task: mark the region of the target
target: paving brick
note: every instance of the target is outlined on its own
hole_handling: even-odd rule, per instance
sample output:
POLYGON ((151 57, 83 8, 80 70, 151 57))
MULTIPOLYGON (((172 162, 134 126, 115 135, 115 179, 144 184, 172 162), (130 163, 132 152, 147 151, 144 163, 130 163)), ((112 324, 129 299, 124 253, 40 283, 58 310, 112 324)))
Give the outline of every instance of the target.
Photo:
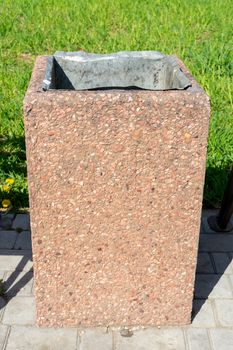
POLYGON ((214 273, 214 271, 210 257, 208 253, 200 253, 198 254, 197 265, 197 273, 214 273))
POLYGON ((233 274, 230 274, 228 275, 229 277, 232 289, 233 291, 233 274))
POLYGON ((24 297, 19 296, 11 298, 6 306, 5 311, 3 317, 3 324, 16 325, 31 325, 35 323, 35 301, 33 297, 24 297))
POLYGON ((212 233, 212 231, 209 227, 207 223, 207 220, 209 216, 217 215, 218 214, 218 210, 212 210, 204 209, 203 211, 202 209, 201 223, 204 229, 204 233, 209 233, 210 229, 212 233))
POLYGON ((13 220, 16 214, 14 213, 12 213, 8 212, 10 213, 5 214, 7 213, 3 214, 2 213, 2 217, 5 217, 13 220))
POLYGON ((201 234, 205 233, 204 228, 203 222, 201 220, 200 230, 200 234, 201 234))
POLYGON ((30 222, 29 215, 27 214, 17 214, 13 222, 12 228, 15 229, 19 229, 26 230, 24 231, 30 230, 30 222))
MULTIPOLYGON (((208 221, 207 221, 210 216, 217 216, 219 212, 219 210, 217 209, 215 210, 212 209, 208 210, 203 210, 202 214, 201 225, 202 230, 200 231, 203 233, 208 233, 206 234, 212 233, 216 234, 216 231, 212 230, 209 226, 208 221)), ((230 221, 233 226, 233 216, 230 221)), ((233 230, 229 232, 232 233, 233 233, 233 230)))
POLYGON ((208 223, 207 221, 207 217, 203 217, 205 218, 202 218, 202 224, 201 228, 202 226, 202 231, 200 231, 204 234, 208 234, 212 233, 215 234, 216 232, 210 228, 208 223))
POLYGON ((193 317, 192 326, 197 327, 215 327, 216 325, 213 312, 212 305, 210 300, 194 300, 193 307, 193 317))
POLYGON ((189 348, 189 350, 211 350, 210 344, 208 336, 207 330, 203 329, 195 329, 191 328, 186 331, 189 348))
POLYGON ((94 350, 92 349, 99 350, 112 350, 113 345, 112 338, 112 332, 106 332, 106 328, 102 329, 98 328, 94 329, 87 329, 81 332, 80 341, 79 347, 80 345, 80 350, 94 350))
POLYGON ((7 334, 8 327, 4 325, 0 325, 0 349, 3 349, 3 346, 5 342, 7 334))
POLYGON ((201 234, 200 237, 199 247, 199 251, 204 252, 228 252, 232 251, 233 247, 233 234, 225 233, 216 233, 214 234, 201 234))
POLYGON ((203 209, 202 212, 202 219, 207 217, 208 218, 210 216, 217 215, 219 211, 219 209, 203 209))
POLYGON ((210 298, 232 298, 233 296, 231 286, 227 276, 223 275, 216 275, 198 274, 196 275, 195 286, 195 298, 199 298, 203 299, 210 298))
POLYGON ((208 221, 208 217, 217 215, 218 211, 212 211, 211 209, 211 211, 203 213, 202 216, 201 222, 202 226, 202 233, 207 234, 211 233, 215 234, 217 232, 213 230, 212 230, 209 225, 207 219, 208 221))
POLYGON ((212 341, 213 346, 213 350, 232 350, 233 348, 233 330, 223 329, 214 329, 210 330, 210 337, 212 341))
POLYGON ((225 299, 221 299, 223 300, 215 300, 215 304, 217 313, 218 320, 221 326, 233 326, 233 300, 225 299))
POLYGON ((32 290, 31 291, 32 295, 35 295, 34 292, 35 291, 34 286, 35 282, 34 284, 34 277, 32 280, 32 290))
MULTIPOLYGON (((65 328, 59 329, 44 329, 33 327, 13 326, 9 337, 7 346, 6 350, 66 350, 76 350, 77 333, 77 329, 69 329, 65 328)), ((95 347, 91 349, 96 349, 95 347)))
POLYGON ((131 337, 122 337, 119 332, 117 333, 116 344, 116 350, 127 350, 131 349, 136 350, 145 350, 158 349, 169 350, 174 349, 185 350, 185 345, 184 336, 182 330, 177 328, 170 328, 166 329, 162 328, 161 329, 155 328, 147 328, 149 329, 139 330, 135 331, 131 337))
POLYGON ((228 254, 226 253, 212 253, 212 254, 214 261, 217 273, 221 273, 228 274, 233 273, 233 267, 231 263, 231 260, 228 254))
POLYGON ((233 274, 233 253, 231 253, 233 252, 229 253, 230 263, 227 270, 230 271, 232 271, 231 273, 233 274))
POLYGON ((8 296, 16 296, 14 295, 22 296, 32 295, 33 276, 33 272, 31 271, 25 271, 21 272, 16 270, 15 271, 11 271, 6 273, 5 278, 5 285, 6 291, 8 296))
POLYGON ((32 255, 30 251, 28 250, 19 250, 21 251, 15 250, 0 250, 0 270, 4 271, 15 270, 30 270, 32 267, 32 263, 31 258, 32 260, 32 255))
POLYGON ((15 231, 0 231, 0 249, 12 249, 14 245, 16 240, 17 234, 15 231))
POLYGON ((4 230, 8 230, 11 229, 13 221, 14 216, 13 214, 9 214, 3 215, 0 214, 0 229, 4 230))
POLYGON ((24 231, 20 233, 17 236, 16 242, 14 248, 15 249, 31 250, 32 249, 31 238, 31 232, 29 231, 24 231))

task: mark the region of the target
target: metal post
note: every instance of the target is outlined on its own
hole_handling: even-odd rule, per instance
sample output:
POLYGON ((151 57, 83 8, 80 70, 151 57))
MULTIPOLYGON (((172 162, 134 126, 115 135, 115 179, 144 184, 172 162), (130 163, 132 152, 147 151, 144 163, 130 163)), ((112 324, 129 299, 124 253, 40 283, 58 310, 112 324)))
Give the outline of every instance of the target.
POLYGON ((211 229, 218 232, 221 231, 229 232, 233 229, 233 225, 230 222, 231 217, 233 213, 233 167, 231 171, 231 172, 226 189, 225 190, 220 210, 218 216, 212 216, 208 218, 208 222, 211 229))

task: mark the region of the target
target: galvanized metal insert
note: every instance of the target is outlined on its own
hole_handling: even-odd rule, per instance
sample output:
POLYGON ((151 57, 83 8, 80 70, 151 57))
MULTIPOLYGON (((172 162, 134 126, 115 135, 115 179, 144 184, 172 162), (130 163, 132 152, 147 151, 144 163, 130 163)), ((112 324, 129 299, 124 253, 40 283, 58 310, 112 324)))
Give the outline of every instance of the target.
POLYGON ((168 56, 156 51, 143 51, 121 52, 110 54, 94 54, 81 51, 77 52, 57 52, 52 56, 48 58, 46 74, 43 84, 43 90, 55 89, 76 90, 102 89, 109 88, 136 88, 152 90, 184 89, 191 85, 190 81, 184 74, 173 56, 168 56))

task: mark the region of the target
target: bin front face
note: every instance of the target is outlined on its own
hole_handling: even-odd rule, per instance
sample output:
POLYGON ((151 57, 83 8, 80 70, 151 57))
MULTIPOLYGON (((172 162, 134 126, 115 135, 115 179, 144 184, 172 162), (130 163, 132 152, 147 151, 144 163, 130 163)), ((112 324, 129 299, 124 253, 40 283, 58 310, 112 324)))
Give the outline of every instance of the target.
POLYGON ((47 58, 41 57, 37 59, 32 79, 24 102, 29 187, 37 311, 37 321, 40 326, 166 325, 186 324, 190 322, 191 314, 205 167, 205 162, 209 117, 209 100, 205 93, 193 81, 193 87, 183 91, 110 90, 106 91, 52 91, 42 92, 40 88, 47 58))

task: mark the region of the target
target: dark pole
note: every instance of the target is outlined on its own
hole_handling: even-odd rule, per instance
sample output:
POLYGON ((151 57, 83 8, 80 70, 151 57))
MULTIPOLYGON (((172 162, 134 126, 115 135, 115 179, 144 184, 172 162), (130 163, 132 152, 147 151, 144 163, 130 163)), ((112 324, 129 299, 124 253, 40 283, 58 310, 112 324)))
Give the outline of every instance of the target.
POLYGON ((231 171, 231 172, 226 189, 225 190, 223 199, 217 221, 220 228, 225 229, 226 229, 229 222, 232 214, 233 212, 233 167, 231 171))
POLYGON ((229 178, 228 183, 225 190, 220 210, 218 216, 213 217, 213 216, 208 218, 208 222, 211 229, 215 231, 232 231, 233 227, 230 223, 231 216, 233 213, 233 169, 232 167, 231 172, 229 178))

